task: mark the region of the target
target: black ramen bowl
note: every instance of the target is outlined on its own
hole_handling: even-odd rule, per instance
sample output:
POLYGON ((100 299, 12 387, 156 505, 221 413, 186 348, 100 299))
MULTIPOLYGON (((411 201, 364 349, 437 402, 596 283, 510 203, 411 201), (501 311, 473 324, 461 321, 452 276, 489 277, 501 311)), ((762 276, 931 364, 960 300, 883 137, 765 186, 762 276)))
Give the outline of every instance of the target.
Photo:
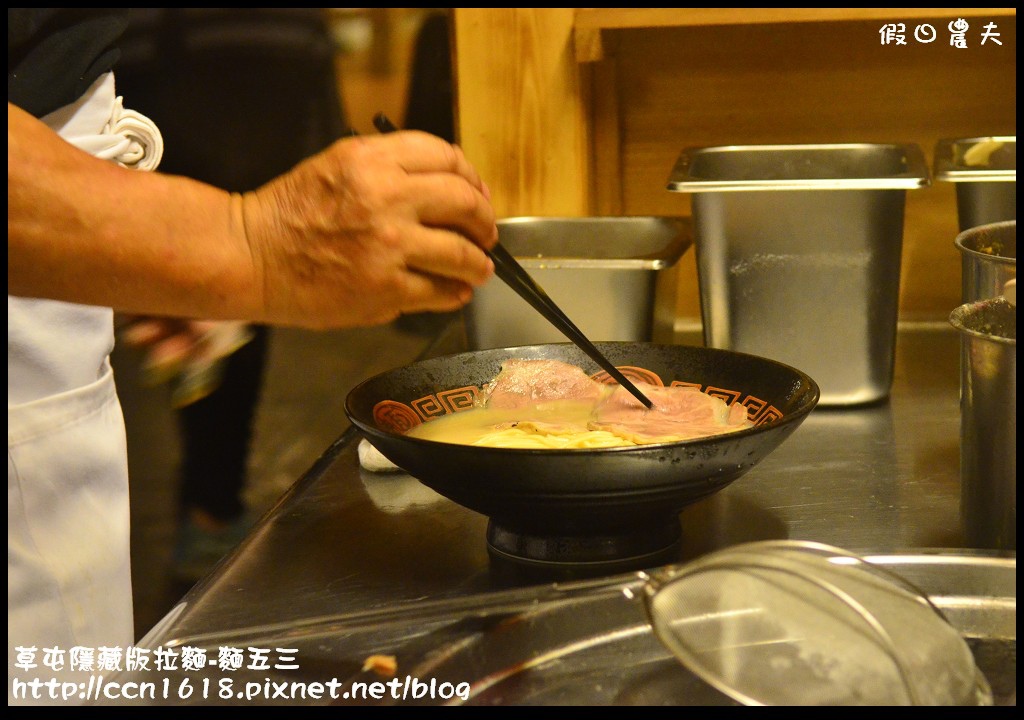
POLYGON ((506 359, 556 359, 579 366, 597 380, 612 382, 607 374, 573 344, 552 344, 472 351, 423 361, 379 374, 359 384, 348 394, 345 411, 351 421, 385 457, 438 493, 489 518, 488 545, 492 554, 530 563, 617 564, 624 570, 640 566, 679 541, 679 513, 683 508, 722 489, 759 463, 794 431, 818 403, 819 387, 808 375, 785 364, 757 356, 711 348, 627 342, 601 342, 596 345, 629 379, 658 385, 685 384, 746 408, 753 428, 686 441, 613 448, 569 449, 520 449, 477 447, 413 438, 404 434, 410 427, 443 415, 472 408, 484 385, 495 377, 506 359))

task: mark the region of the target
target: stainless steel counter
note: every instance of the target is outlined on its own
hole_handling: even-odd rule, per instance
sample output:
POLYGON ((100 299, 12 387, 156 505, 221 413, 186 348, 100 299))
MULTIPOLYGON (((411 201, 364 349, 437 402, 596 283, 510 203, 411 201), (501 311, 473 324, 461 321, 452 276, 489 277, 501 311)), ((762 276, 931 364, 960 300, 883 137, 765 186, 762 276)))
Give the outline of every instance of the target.
MULTIPOLYGON (((346 618, 401 611, 455 599, 470 600, 518 585, 528 598, 535 588, 538 596, 550 591, 550 586, 492 571, 485 543, 486 518, 446 500, 405 474, 373 473, 361 470, 357 454, 358 436, 350 427, 256 526, 242 546, 201 583, 139 644, 149 647, 254 642, 253 638, 294 635, 306 627, 345 626, 346 618)), ((946 323, 900 328, 891 398, 878 405, 845 409, 819 408, 770 456, 721 492, 685 509, 680 516, 683 533, 679 561, 738 542, 780 538, 816 540, 855 550, 880 551, 961 547, 962 537, 959 516, 959 337, 946 323)), ((461 326, 452 326, 424 353, 425 357, 463 350, 461 326)), ((395 358, 396 366, 414 358, 395 358)), ((323 668, 336 677, 339 668, 323 668)))

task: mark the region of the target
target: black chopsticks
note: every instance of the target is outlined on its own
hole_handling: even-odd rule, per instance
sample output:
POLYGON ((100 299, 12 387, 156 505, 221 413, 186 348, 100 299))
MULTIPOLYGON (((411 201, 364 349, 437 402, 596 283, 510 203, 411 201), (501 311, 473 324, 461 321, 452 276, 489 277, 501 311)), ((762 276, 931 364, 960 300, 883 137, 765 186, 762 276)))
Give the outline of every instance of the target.
MULTIPOLYGON (((504 247, 500 243, 487 253, 494 263, 496 274, 517 293, 582 350, 604 370, 646 407, 650 409, 652 402, 621 373, 579 329, 504 247)), ((374 126, 380 133, 390 133, 399 129, 382 113, 377 113, 373 119, 374 126)))

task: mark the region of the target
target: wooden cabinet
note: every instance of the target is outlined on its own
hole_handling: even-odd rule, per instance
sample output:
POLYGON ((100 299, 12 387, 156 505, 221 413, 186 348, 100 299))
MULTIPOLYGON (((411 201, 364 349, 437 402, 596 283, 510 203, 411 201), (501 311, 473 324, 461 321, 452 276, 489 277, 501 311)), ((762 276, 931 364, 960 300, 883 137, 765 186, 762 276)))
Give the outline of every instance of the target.
MULTIPOLYGON (((732 8, 678 9, 654 8, 456 9, 453 13, 458 136, 466 152, 489 182, 499 215, 690 214, 689 196, 666 190, 667 177, 680 151, 687 146, 821 142, 914 142, 921 146, 930 162, 938 139, 1016 134, 1016 20, 1014 8, 829 8, 807 9, 732 8), (882 44, 880 30, 887 22, 906 25, 906 45, 882 44), (966 49, 950 45, 948 23, 961 17, 969 24, 966 49), (924 23, 936 29, 935 42, 915 41, 912 31, 924 23), (991 23, 1002 44, 980 42, 984 26, 991 23)), ((930 187, 908 192, 902 267, 901 311, 902 320, 945 320, 960 298, 960 259, 952 243, 957 231, 955 187, 934 180, 930 187)), ((684 257, 677 315, 680 321, 700 318, 694 253, 684 257)))

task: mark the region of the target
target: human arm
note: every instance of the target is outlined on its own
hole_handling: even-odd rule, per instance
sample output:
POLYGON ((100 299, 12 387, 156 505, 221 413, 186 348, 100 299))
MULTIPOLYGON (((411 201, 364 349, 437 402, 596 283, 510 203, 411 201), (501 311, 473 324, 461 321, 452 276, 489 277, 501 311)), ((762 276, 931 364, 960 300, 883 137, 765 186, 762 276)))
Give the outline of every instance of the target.
POLYGON ((492 247, 498 237, 485 187, 458 148, 425 133, 408 132, 344 139, 254 192, 237 195, 179 176, 133 171, 96 159, 66 143, 42 123, 8 103, 8 220, 9 294, 109 306, 126 313, 245 320, 316 328, 366 325, 389 321, 403 312, 446 311, 458 309, 494 270, 481 247, 492 247))

